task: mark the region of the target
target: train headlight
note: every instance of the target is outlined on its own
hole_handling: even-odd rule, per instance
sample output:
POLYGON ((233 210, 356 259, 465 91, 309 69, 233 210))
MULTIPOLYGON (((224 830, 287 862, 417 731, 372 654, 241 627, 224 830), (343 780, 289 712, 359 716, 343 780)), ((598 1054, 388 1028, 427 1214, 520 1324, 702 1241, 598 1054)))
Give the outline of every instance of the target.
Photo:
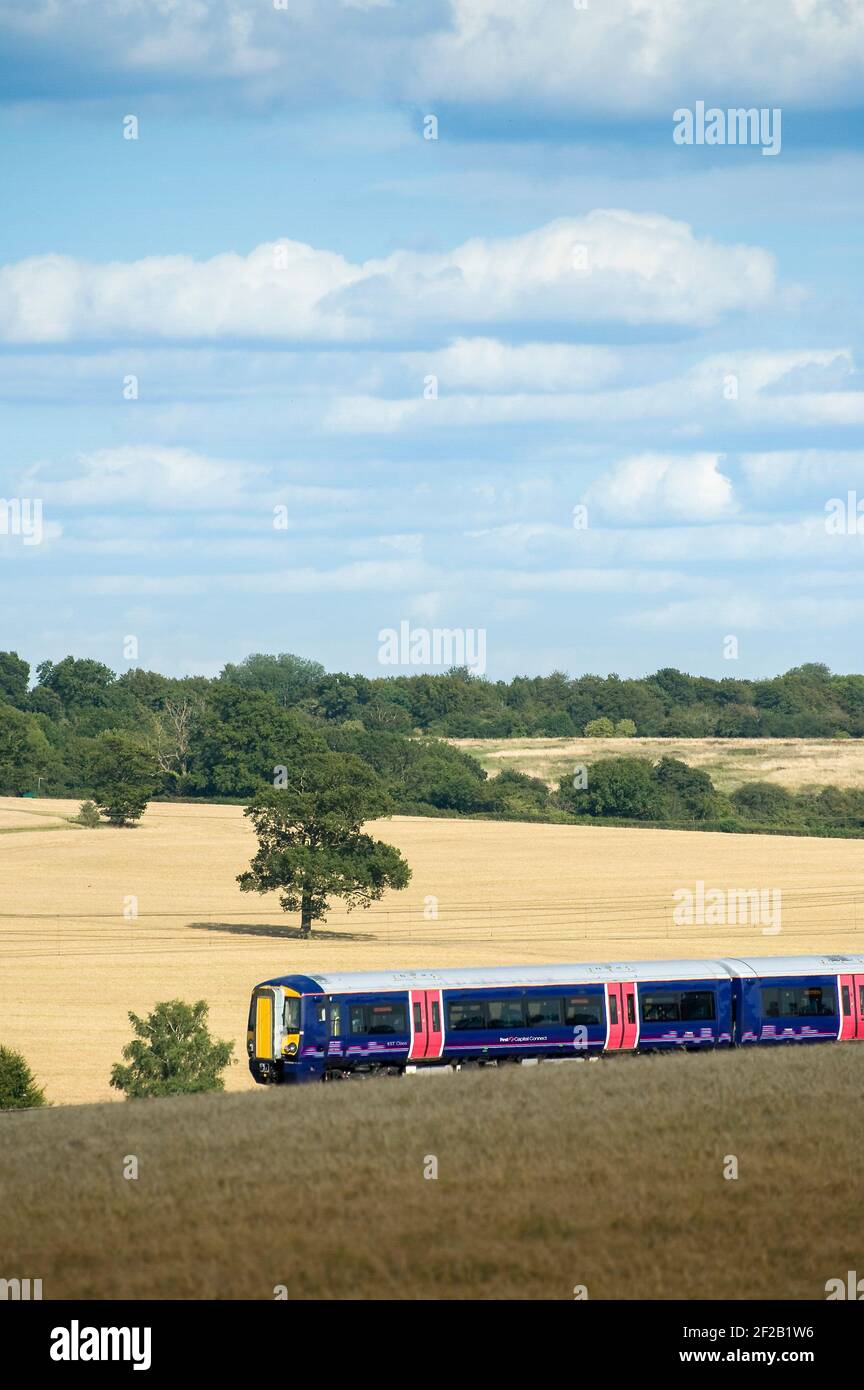
POLYGON ((284 1051, 287 1056, 292 1056, 296 1055, 298 1048, 297 1043, 292 1041, 285 1045, 284 1051))

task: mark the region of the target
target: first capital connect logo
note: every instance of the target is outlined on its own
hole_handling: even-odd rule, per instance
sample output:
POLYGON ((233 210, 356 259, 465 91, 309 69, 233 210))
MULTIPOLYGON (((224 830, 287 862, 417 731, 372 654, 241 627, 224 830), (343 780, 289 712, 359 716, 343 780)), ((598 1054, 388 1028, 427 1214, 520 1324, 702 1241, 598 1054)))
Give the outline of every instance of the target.
POLYGON ((55 1327, 51 1333, 50 1357, 56 1361, 132 1361, 134 1371, 149 1369, 151 1364, 151 1328, 145 1328, 80 1326, 78 1320, 72 1320, 70 1327, 55 1327))

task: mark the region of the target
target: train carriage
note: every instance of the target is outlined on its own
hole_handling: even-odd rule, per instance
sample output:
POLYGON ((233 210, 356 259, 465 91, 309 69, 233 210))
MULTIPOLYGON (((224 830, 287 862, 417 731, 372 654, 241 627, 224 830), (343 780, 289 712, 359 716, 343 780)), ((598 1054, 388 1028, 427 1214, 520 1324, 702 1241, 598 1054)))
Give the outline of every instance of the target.
POLYGON ((253 991, 246 1034, 250 1073, 260 1083, 321 1080, 375 1072, 596 1056, 615 1051, 697 1049, 741 1045, 864 1039, 864 955, 567 964, 545 966, 294 975, 263 982, 253 991))

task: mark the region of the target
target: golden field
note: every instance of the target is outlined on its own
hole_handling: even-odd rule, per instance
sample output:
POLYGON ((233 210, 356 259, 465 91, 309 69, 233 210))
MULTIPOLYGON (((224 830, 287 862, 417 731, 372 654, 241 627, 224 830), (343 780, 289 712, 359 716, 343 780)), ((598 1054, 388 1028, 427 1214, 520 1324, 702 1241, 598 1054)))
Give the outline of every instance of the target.
POLYGON ((415 871, 410 887, 368 910, 347 915, 339 906, 309 943, 296 938, 296 923, 271 899, 240 893, 234 877, 247 866, 255 841, 239 806, 152 804, 138 829, 20 829, 23 816, 47 827, 78 811, 77 802, 1 798, 0 808, 0 1041, 23 1052, 52 1102, 65 1104, 119 1099, 107 1084, 110 1070, 131 1035, 127 1012, 146 1013, 160 999, 208 1000, 214 1034, 233 1039, 238 1063, 227 1072, 228 1090, 255 1090, 245 1064, 244 1033, 249 993, 258 980, 296 971, 714 955, 771 954, 864 948, 864 848, 861 841, 395 817, 375 830, 399 846, 415 871), (759 927, 681 928, 672 924, 673 891, 703 880, 707 886, 782 890, 782 933, 764 936, 759 927))
POLYGON ((573 1299, 577 1284, 593 1299, 825 1299, 827 1280, 861 1270, 864 1162, 859 1123, 864 1044, 665 1057, 639 1056, 445 1075, 260 1090, 256 1095, 208 1095, 8 1114, 0 1122, 0 1263, 4 1276, 42 1278, 44 1299, 99 1298, 271 1299, 280 1284, 292 1299, 573 1299), (122 1176, 130 1155, 138 1159, 137 1179, 122 1176), (731 1155, 739 1162, 737 1179, 723 1178, 731 1155), (438 1160, 437 1179, 425 1178, 431 1156, 438 1160))
POLYGON ((864 786, 864 739, 632 738, 571 738, 459 739, 447 740, 472 755, 492 776, 506 767, 543 779, 551 786, 573 772, 574 765, 614 756, 641 756, 655 762, 666 754, 707 772, 720 792, 731 793, 748 780, 778 783, 794 793, 833 784, 842 787, 864 786))

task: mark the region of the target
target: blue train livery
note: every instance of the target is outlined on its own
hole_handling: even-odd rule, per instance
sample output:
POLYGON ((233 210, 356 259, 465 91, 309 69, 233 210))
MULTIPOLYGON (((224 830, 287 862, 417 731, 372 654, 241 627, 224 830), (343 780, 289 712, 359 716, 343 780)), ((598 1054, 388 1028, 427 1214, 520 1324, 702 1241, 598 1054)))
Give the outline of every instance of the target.
POLYGON ((251 1075, 261 1084, 335 1079, 380 1071, 399 1073, 416 1070, 594 1056, 619 1051, 686 1049, 864 1039, 864 954, 796 957, 566 964, 546 966, 292 975, 260 983, 253 991, 248 1021, 247 1050, 251 1075))

